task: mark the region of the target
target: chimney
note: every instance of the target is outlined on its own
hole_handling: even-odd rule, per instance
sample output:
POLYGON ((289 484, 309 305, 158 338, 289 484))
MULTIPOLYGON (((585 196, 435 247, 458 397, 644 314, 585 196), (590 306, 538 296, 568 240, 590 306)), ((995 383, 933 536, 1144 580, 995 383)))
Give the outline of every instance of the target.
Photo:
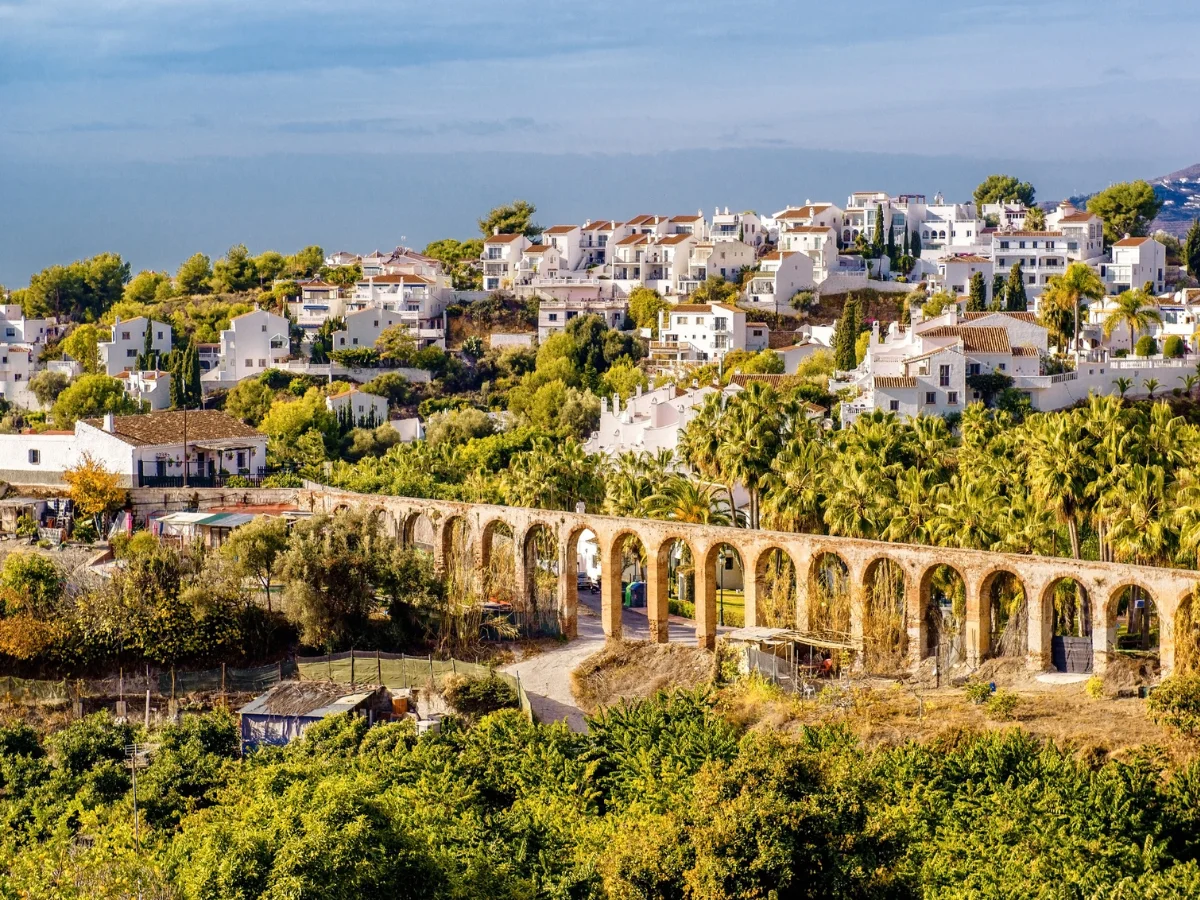
POLYGON ((493 233, 495 235, 499 235, 500 231, 499 226, 494 226, 493 233))
POLYGON ((601 411, 602 415, 607 414, 608 410, 608 397, 601 397, 601 411))
POLYGON ((115 428, 115 420, 114 415, 111 411, 104 414, 103 423, 103 430, 108 433, 113 433, 115 428))
POLYGON ((643 389, 641 383, 636 386, 636 397, 640 398, 643 394, 643 389))

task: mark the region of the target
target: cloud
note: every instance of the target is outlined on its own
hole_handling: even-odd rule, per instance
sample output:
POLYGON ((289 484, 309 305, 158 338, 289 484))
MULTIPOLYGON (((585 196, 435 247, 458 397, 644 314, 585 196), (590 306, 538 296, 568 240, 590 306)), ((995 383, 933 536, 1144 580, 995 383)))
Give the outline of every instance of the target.
POLYGON ((513 117, 501 120, 476 120, 454 121, 420 124, 412 119, 390 118, 323 120, 284 122, 276 127, 279 132, 287 134, 347 134, 375 134, 418 137, 428 137, 440 135, 461 135, 484 136, 515 132, 526 132, 545 129, 529 117, 513 117))

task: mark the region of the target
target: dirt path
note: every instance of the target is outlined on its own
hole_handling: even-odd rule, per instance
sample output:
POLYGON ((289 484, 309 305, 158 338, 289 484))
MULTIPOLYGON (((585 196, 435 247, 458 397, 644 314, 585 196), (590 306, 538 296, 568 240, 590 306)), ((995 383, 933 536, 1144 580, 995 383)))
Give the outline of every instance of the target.
MULTIPOLYGON (((578 624, 578 637, 566 644, 504 667, 503 671, 519 676, 537 719, 544 723, 565 720, 573 731, 586 732, 585 714, 577 705, 571 690, 570 674, 584 659, 604 648, 605 638, 601 624, 598 595, 585 595, 580 598, 578 624)), ((629 640, 648 640, 649 634, 645 609, 622 609, 622 635, 629 640)), ((669 641, 690 646, 696 646, 694 625, 686 620, 672 616, 669 621, 669 641)))

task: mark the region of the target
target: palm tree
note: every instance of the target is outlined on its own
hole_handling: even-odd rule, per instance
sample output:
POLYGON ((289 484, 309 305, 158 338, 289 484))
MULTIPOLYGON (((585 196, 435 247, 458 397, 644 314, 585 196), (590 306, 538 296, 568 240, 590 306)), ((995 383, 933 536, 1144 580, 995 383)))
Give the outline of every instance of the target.
POLYGON ((645 504, 646 514, 651 518, 705 525, 726 526, 732 524, 733 518, 727 501, 719 495, 724 491, 720 486, 703 483, 681 475, 675 475, 668 478, 654 495, 648 498, 645 504))
POLYGON ((1160 385, 1160 383, 1157 379, 1151 378, 1143 381, 1143 387, 1147 390, 1149 399, 1153 400, 1154 396, 1154 393, 1160 385))
POLYGON ((763 479, 763 517, 768 527, 778 530, 812 533, 820 533, 822 529, 823 490, 829 458, 825 447, 814 428, 806 431, 797 431, 771 463, 771 472, 763 479))
POLYGON ((1188 397, 1192 397, 1195 391, 1196 385, 1200 383, 1200 375, 1193 374, 1189 374, 1178 379, 1183 383, 1185 392, 1188 397))
POLYGON ((717 461, 727 483, 737 482, 745 487, 749 496, 748 525, 752 528, 759 528, 759 503, 762 484, 770 471, 772 462, 786 438, 790 423, 796 419, 794 404, 780 398, 774 389, 760 382, 754 382, 728 402, 720 424, 720 446, 717 453, 717 461))
POLYGON ((999 527, 1003 503, 993 484, 982 479, 965 478, 955 474, 949 482, 938 487, 936 512, 928 527, 932 541, 938 545, 968 549, 990 550, 1001 538, 999 527))
POLYGON ((1140 334, 1148 329, 1151 323, 1161 323, 1162 317, 1157 309, 1147 305, 1149 298, 1140 290, 1129 290, 1121 293, 1115 300, 1115 305, 1106 315, 1102 328, 1105 339, 1110 338, 1114 331, 1123 326, 1128 327, 1130 332, 1130 350, 1132 351, 1140 334))
POLYGON ((1079 351, 1080 310, 1086 300, 1100 301, 1105 295, 1105 286, 1093 269, 1085 263, 1073 262, 1063 275, 1051 277, 1042 297, 1042 303, 1065 311, 1069 310, 1073 311, 1074 321, 1074 350, 1079 351))
POLYGON ((1115 379, 1113 383, 1118 389, 1122 398, 1133 385, 1133 380, 1127 377, 1122 376, 1115 379))
POLYGON ((1094 471, 1093 462, 1094 450, 1092 437, 1074 412, 1031 418, 1027 445, 1029 486, 1035 498, 1054 513, 1067 526, 1073 559, 1081 559, 1078 530, 1079 516, 1088 484, 1093 480, 1094 471))

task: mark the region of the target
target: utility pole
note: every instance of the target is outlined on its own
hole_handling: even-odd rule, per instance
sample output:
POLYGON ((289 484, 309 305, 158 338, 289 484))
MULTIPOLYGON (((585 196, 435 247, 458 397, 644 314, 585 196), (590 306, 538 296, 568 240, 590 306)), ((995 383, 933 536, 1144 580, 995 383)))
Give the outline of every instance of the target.
MULTIPOLYGON (((131 770, 132 784, 135 847, 140 863, 141 859, 140 831, 139 814, 137 803, 137 769, 148 765, 148 747, 144 744, 134 743, 124 746, 127 764, 131 770)), ((143 898, 140 868, 139 866, 137 900, 143 898)))
POLYGON ((188 463, 187 422, 187 399, 184 400, 183 415, 183 486, 186 489, 189 485, 188 472, 189 468, 188 463))

